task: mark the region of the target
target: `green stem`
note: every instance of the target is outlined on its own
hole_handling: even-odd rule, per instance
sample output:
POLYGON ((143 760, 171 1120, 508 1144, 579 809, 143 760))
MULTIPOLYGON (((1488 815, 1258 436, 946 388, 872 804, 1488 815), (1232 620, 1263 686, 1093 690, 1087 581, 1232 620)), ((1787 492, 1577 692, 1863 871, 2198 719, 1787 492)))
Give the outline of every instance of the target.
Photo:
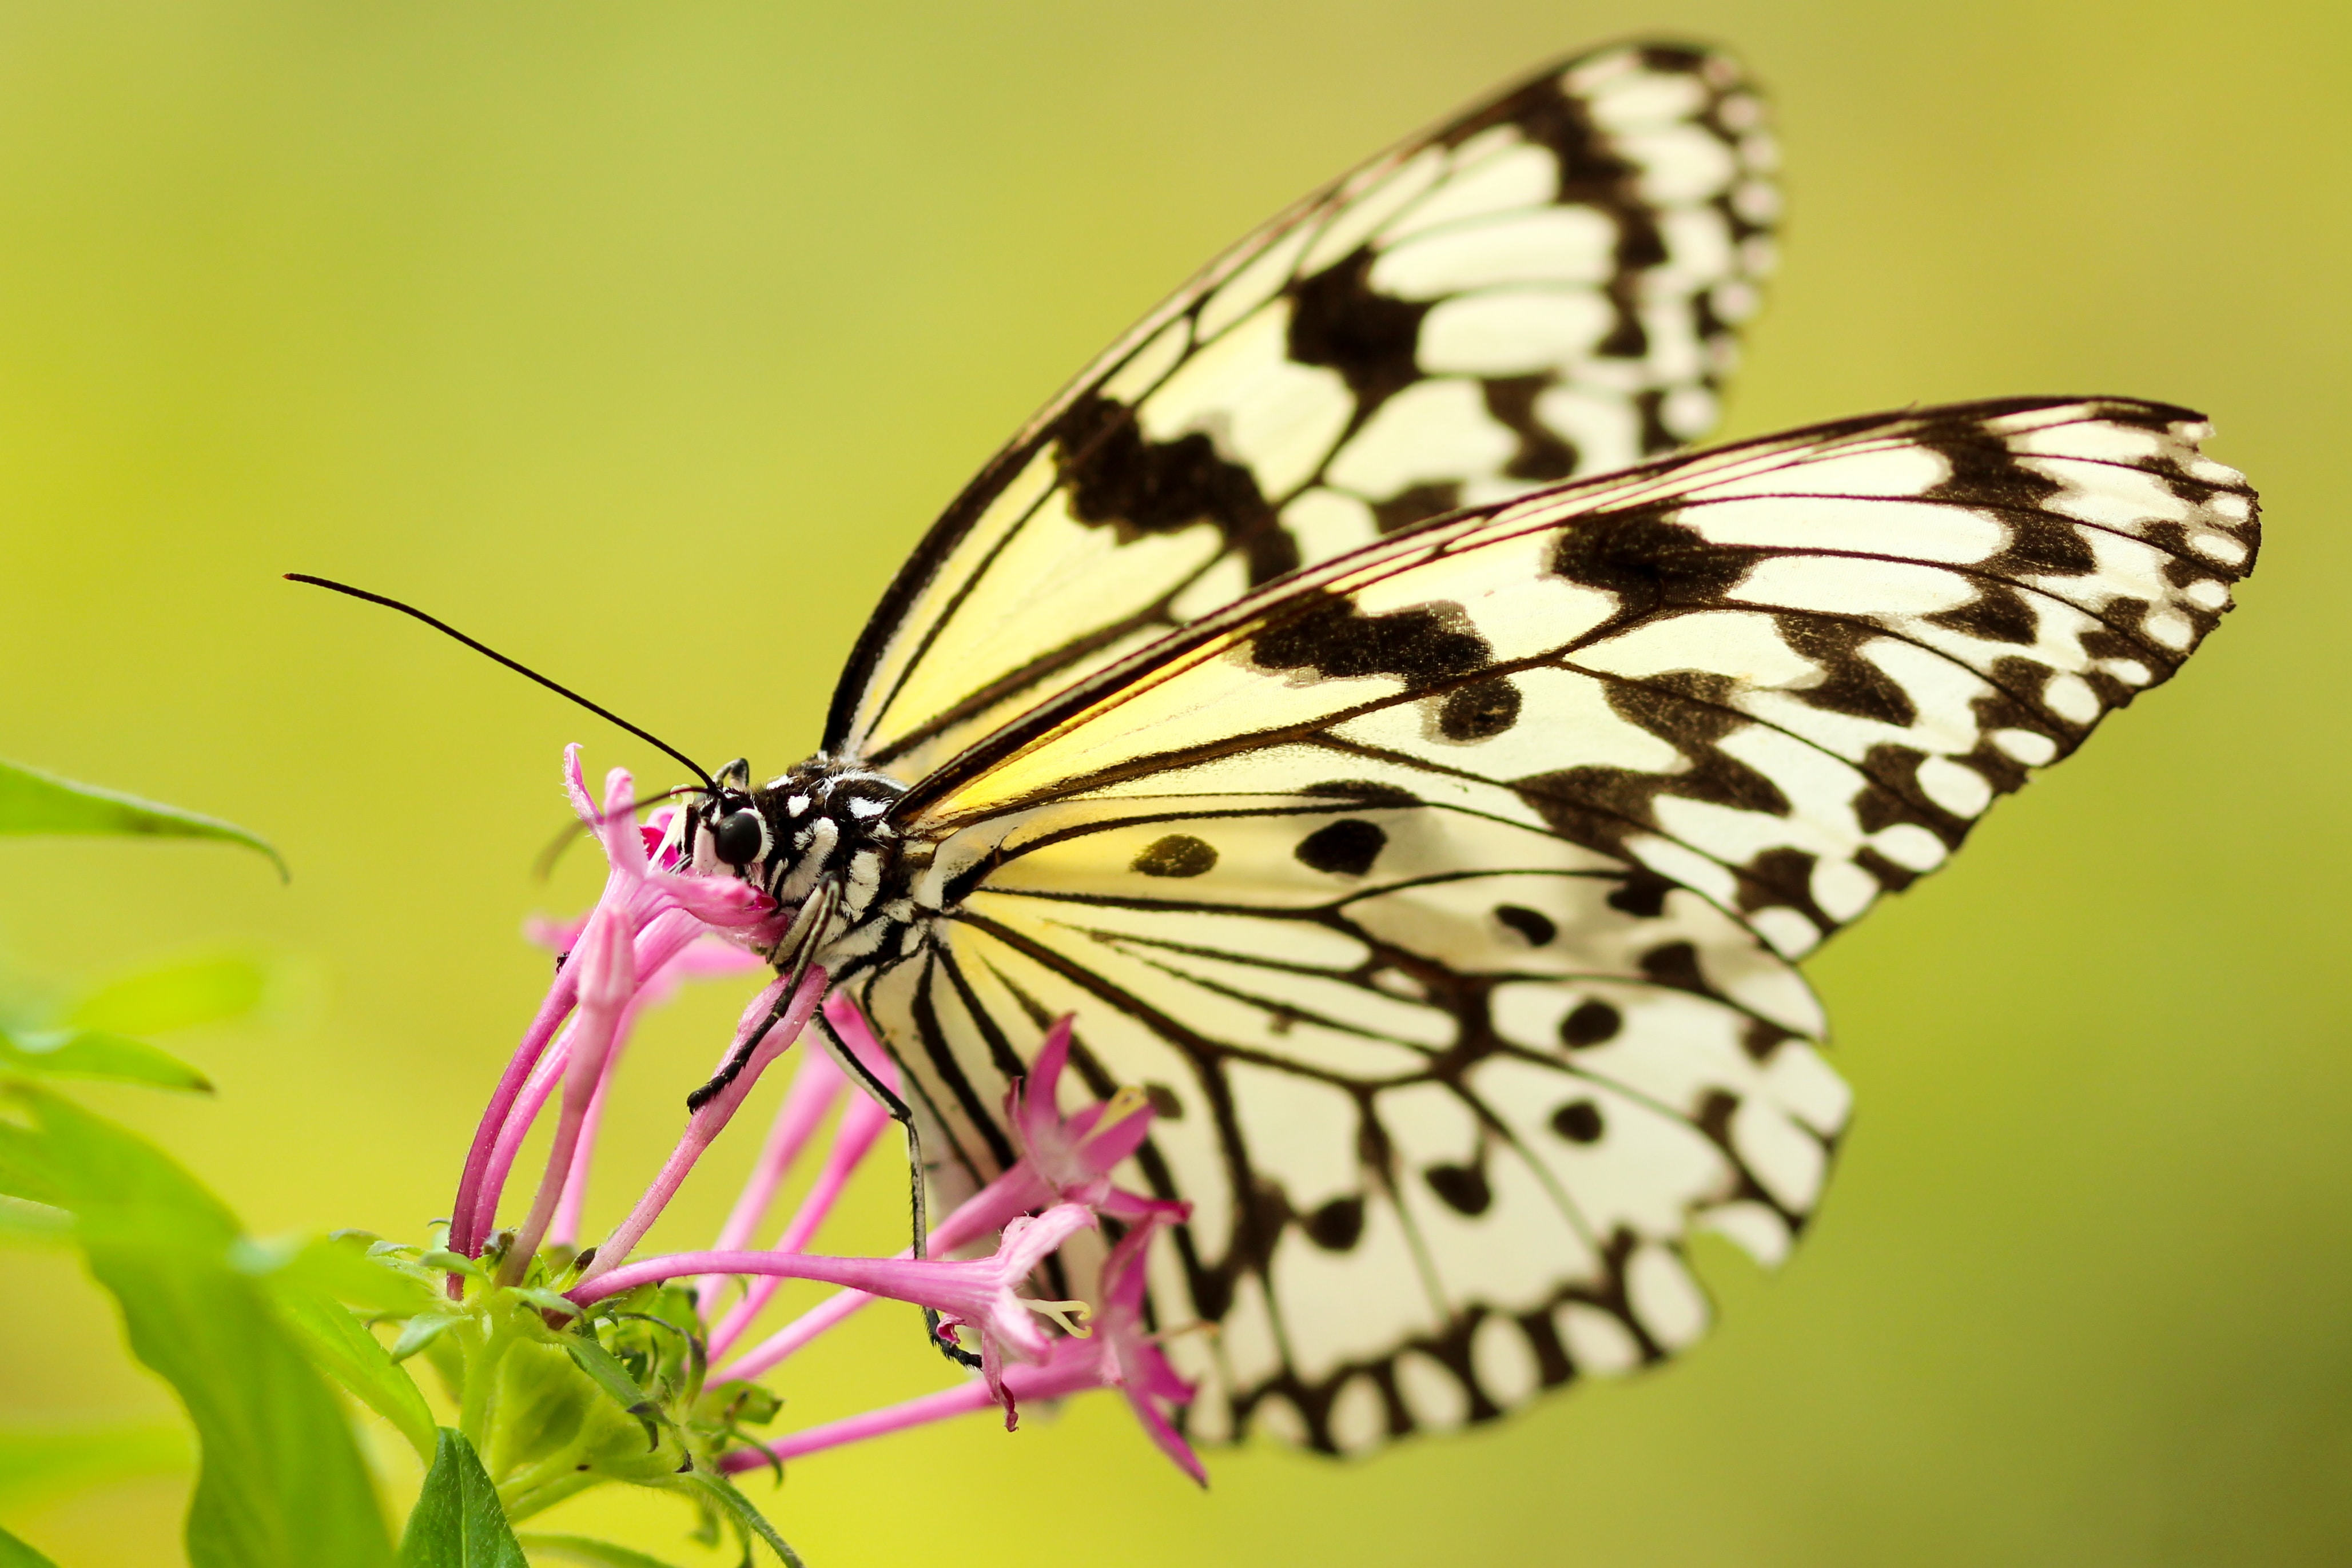
POLYGON ((504 1489, 500 1489, 500 1500, 509 1522, 519 1522, 610 1478, 593 1471, 575 1471, 558 1477, 532 1489, 519 1491, 511 1500, 508 1500, 504 1489))
POLYGON ((460 1406, 459 1428, 480 1454, 488 1454, 488 1436, 496 1413, 498 1373, 513 1336, 493 1321, 479 1346, 471 1348, 466 1359, 464 1390, 460 1406))
POLYGON ((499 1481, 498 1486, 501 1500, 511 1514, 514 1500, 528 1498, 536 1489, 552 1484, 565 1477, 585 1473, 579 1468, 588 1445, 576 1440, 556 1452, 524 1467, 516 1473, 499 1481))

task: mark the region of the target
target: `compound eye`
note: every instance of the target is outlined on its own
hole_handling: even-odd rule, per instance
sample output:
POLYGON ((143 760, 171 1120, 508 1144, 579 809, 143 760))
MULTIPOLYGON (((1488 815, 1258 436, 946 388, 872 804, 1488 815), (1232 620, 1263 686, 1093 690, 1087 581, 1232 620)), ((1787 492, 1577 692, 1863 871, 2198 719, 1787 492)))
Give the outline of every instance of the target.
POLYGON ((768 833, 763 820, 757 809, 744 808, 729 813, 713 829, 713 846, 719 858, 731 865, 740 867, 762 858, 768 842, 768 833))

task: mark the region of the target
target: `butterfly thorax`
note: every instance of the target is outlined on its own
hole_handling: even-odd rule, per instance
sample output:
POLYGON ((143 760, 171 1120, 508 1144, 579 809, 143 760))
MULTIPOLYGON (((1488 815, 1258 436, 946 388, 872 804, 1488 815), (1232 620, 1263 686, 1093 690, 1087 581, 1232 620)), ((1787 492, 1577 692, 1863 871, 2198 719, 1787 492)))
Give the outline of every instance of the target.
POLYGON ((891 808, 907 791, 903 783, 861 765, 819 754, 761 785, 750 784, 748 763, 738 760, 718 774, 719 789, 680 816, 681 858, 702 875, 732 875, 768 894, 794 917, 784 941, 770 957, 782 966, 807 956, 833 970, 871 952, 916 915, 906 895, 901 836, 890 820, 891 808))

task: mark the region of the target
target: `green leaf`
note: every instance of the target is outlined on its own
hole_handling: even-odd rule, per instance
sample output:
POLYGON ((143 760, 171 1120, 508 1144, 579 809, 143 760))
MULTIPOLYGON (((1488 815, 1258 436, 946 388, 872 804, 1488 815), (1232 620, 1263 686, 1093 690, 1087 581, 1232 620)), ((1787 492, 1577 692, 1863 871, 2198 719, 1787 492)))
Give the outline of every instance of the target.
POLYGON ((263 839, 232 824, 107 789, 73 782, 16 764, 0 762, 0 834, 58 834, 175 837, 221 840, 244 845, 268 856, 286 880, 290 876, 281 856, 263 839))
POLYGON ((698 1469, 677 1478, 678 1482, 718 1505, 722 1513, 740 1530, 757 1537, 770 1546, 787 1568, 805 1568, 799 1557, 745 1496, 721 1475, 698 1469))
POLYGON ((0 1120, 0 1195, 57 1208, 65 1208, 71 1174, 60 1169, 48 1142, 38 1131, 0 1120))
POLYGON ((182 962, 131 974, 113 981, 85 998, 64 1020, 76 1027, 111 1033, 149 1034, 247 1016, 257 1007, 268 984, 267 972, 251 959, 230 956, 182 962))
POLYGON ((136 1039, 95 1030, 23 1032, 13 1037, 0 1035, 0 1065, 37 1075, 128 1082, 196 1092, 211 1092, 213 1086, 196 1068, 156 1047, 136 1039))
POLYGON ((588 1378, 616 1405, 642 1424, 646 1433, 649 1449, 658 1446, 664 1418, 658 1405, 645 1394, 620 1362, 594 1340, 578 1332, 562 1335, 563 1347, 588 1378))
MULTIPOLYGON (((203 1460, 184 1532, 191 1568, 389 1568, 391 1553, 370 1480, 341 1405, 290 1341, 259 1281, 232 1266, 228 1254, 240 1228, 228 1210, 162 1152, 130 1132, 38 1088, 20 1084, 11 1092, 32 1111, 33 1129, 14 1129, 39 1158, 58 1205, 72 1211, 89 1270, 117 1299, 133 1354, 172 1384, 196 1426, 203 1460)), ((0 1140, 0 1166, 8 1165, 6 1140, 0 1140)))
POLYGON ((29 1246, 45 1247, 69 1246, 73 1237, 72 1215, 54 1206, 0 1194, 0 1245, 29 1246))
POLYGON ((306 1243, 283 1265, 287 1272, 320 1294, 369 1311, 402 1317, 446 1306, 446 1299, 402 1258, 397 1249, 374 1250, 359 1233, 342 1233, 306 1243))
POLYGON ((584 1564, 591 1568, 671 1568, 671 1564, 633 1549, 585 1537, 558 1534, 525 1534, 518 1537, 522 1547, 535 1558, 543 1557, 584 1564))
POLYGON ((0 1568, 58 1568, 53 1561, 5 1530, 0 1530, 0 1568))
POLYGON ((194 1446, 184 1427, 177 1423, 143 1422, 133 1424, 82 1426, 0 1427, 0 1508, 16 1514, 91 1487, 194 1468, 194 1446))
POLYGON ((316 1366, 398 1430, 428 1463, 435 1462, 436 1450, 436 1422, 413 1378, 346 1307, 283 1271, 267 1279, 279 1319, 316 1366))
POLYGON ((436 1451, 400 1546, 399 1568, 530 1568, 498 1500, 497 1491, 467 1439, 457 1430, 444 1427, 438 1430, 436 1451))

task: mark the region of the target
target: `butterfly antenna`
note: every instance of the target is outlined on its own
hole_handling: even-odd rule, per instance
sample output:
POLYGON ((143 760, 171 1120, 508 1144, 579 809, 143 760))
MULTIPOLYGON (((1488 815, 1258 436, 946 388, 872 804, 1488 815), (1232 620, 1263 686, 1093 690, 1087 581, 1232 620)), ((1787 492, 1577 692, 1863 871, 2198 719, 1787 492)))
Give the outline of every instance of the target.
POLYGON ((690 758, 642 728, 625 720, 609 710, 463 633, 429 614, 400 601, 329 579, 303 574, 285 574, 286 580, 319 587, 400 612, 417 620, 595 714, 649 744, 690 770, 707 790, 716 793, 718 786, 710 774, 690 758))

